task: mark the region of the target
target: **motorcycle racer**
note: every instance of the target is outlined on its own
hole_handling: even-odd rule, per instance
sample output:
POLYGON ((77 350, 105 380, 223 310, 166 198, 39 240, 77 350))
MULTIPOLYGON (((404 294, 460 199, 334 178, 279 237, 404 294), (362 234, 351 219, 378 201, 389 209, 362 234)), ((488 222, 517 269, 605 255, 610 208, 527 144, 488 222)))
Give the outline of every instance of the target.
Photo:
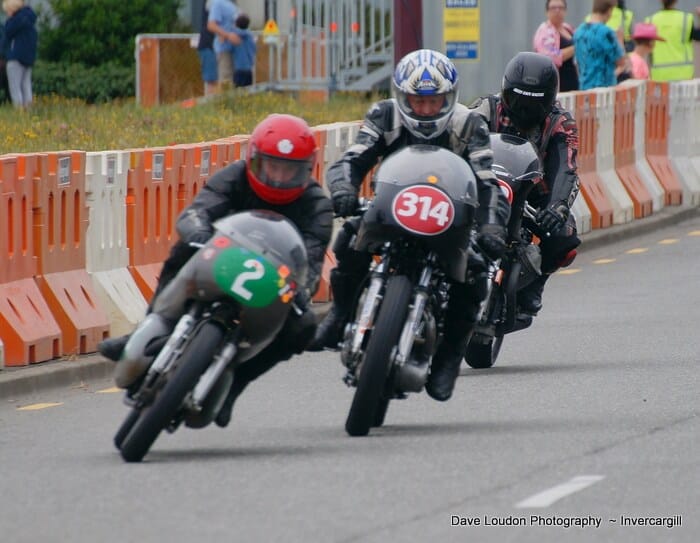
MULTIPOLYGON (((458 75, 454 64, 441 53, 425 48, 408 54, 397 64, 392 80, 394 97, 374 103, 368 111, 355 141, 338 161, 329 168, 326 174, 336 214, 345 217, 353 215, 357 208, 359 187, 367 174, 381 159, 410 144, 430 144, 449 149, 465 159, 475 173, 479 184, 479 208, 477 217, 480 227, 477 242, 493 258, 497 258, 505 249, 505 226, 509 213, 507 201, 497 186, 496 179, 491 169, 492 162, 488 126, 482 118, 458 102, 458 75)), ((475 322, 479 306, 486 294, 485 278, 479 278, 475 285, 468 284, 466 276, 464 281, 452 284, 444 339, 435 355, 426 390, 435 400, 446 401, 451 396, 470 334, 475 322)), ((318 350, 336 347, 352 308, 356 289, 368 271, 371 255, 355 251, 351 245, 351 237, 356 233, 360 219, 354 218, 345 222, 333 246, 338 265, 331 273, 331 286, 334 302, 330 312, 318 328, 309 350, 318 350)), ((458 251, 466 251, 467 247, 457 247, 458 251)))
MULTIPOLYGON (((262 351, 236 369, 234 380, 223 406, 215 419, 220 427, 228 426, 234 401, 248 384, 280 362, 302 352, 313 336, 316 327, 315 318, 309 307, 310 298, 318 288, 326 249, 331 237, 333 213, 331 202, 317 182, 311 177, 317 156, 317 148, 313 134, 303 119, 289 115, 272 114, 256 125, 251 135, 246 159, 237 161, 216 172, 179 216, 176 225, 180 240, 174 244, 161 272, 156 290, 149 306, 147 319, 157 322, 162 334, 169 334, 173 324, 153 313, 154 301, 198 249, 189 244, 204 244, 214 233, 213 224, 216 220, 234 213, 251 209, 271 210, 283 215, 296 225, 303 237, 309 263, 308 282, 298 291, 294 300, 302 315, 290 310, 287 320, 274 341, 262 351)), ((130 335, 105 340, 98 345, 98 350, 105 357, 118 362, 115 373, 118 385, 126 389, 141 377, 143 370, 140 364, 130 364, 127 345, 130 335)))

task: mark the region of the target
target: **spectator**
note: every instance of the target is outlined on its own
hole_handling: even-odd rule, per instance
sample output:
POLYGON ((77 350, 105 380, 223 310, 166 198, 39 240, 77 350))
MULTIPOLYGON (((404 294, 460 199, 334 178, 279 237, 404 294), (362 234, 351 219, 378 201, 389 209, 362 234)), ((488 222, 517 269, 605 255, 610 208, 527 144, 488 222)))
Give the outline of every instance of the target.
POLYGON ((648 62, 650 53, 654 50, 655 41, 666 41, 658 35, 656 27, 650 23, 639 23, 635 25, 632 37, 635 45, 634 49, 629 55, 631 67, 631 77, 635 79, 649 79, 650 73, 648 62))
POLYGON ((212 0, 207 0, 202 6, 202 19, 197 48, 200 61, 202 79, 204 83, 204 95, 209 96, 217 93, 218 73, 216 55, 213 48, 214 39, 214 35, 208 28, 209 5, 212 0))
POLYGON ((241 40, 236 32, 234 23, 239 13, 239 8, 230 0, 210 0, 207 29, 215 35, 214 44, 214 51, 217 57, 218 76, 220 85, 224 85, 231 84, 233 80, 234 60, 234 46, 240 44, 241 40))
MULTIPOLYGON (((634 18, 634 13, 630 10, 626 8, 624 0, 618 0, 616 8, 614 7, 610 18, 607 22, 606 25, 618 34, 623 41, 626 52, 631 52, 634 47, 634 44, 631 37, 632 26, 634 18)), ((586 18, 586 22, 590 22, 590 13, 586 18)))
POLYGON ((26 108, 32 104, 32 84, 31 77, 32 67, 36 59, 38 37, 35 25, 36 21, 36 14, 30 7, 25 5, 24 0, 3 0, 2 6, 7 16, 4 27, 3 43, 0 50, 6 53, 6 70, 9 87, 10 97, 15 107, 26 108))
POLYGON ((573 27, 564 21, 567 8, 567 0, 546 0, 546 7, 547 20, 540 25, 535 34, 533 44, 535 52, 546 55, 553 61, 559 72, 559 92, 578 90, 579 86, 577 67, 574 63, 573 27))
POLYGON ((255 62, 256 48, 255 37, 248 29, 250 22, 249 15, 242 13, 236 18, 234 30, 241 40, 240 44, 234 47, 234 62, 235 68, 233 76, 234 87, 246 87, 252 85, 255 62))
MULTIPOLYGON (((651 59, 651 79, 655 81, 674 81, 692 79, 694 75, 694 54, 692 42, 700 40, 700 28, 693 25, 693 14, 685 13, 675 8, 677 0, 661 0, 663 8, 651 16, 646 18, 645 22, 654 24, 660 36, 666 40, 656 44, 651 59)), ((696 7, 696 13, 700 16, 700 7, 696 7)))
POLYGON ((4 41, 4 21, 3 24, 0 28, 0 104, 10 101, 10 97, 9 88, 6 71, 6 45, 4 41))
POLYGON ((593 0, 593 7, 589 22, 582 23, 574 34, 575 58, 579 68, 580 90, 586 90, 597 87, 613 86, 617 83, 616 68, 624 69, 626 62, 626 58, 623 47, 615 32, 606 25, 616 4, 616 0, 593 0))

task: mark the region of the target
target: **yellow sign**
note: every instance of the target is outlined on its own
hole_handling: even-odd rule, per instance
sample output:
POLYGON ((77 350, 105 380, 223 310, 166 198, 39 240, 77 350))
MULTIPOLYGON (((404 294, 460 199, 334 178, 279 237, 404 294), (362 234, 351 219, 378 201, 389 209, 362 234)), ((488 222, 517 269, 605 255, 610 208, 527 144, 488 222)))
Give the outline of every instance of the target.
POLYGON ((480 10, 478 0, 446 0, 444 12, 444 26, 443 31, 446 55, 452 59, 461 59, 475 61, 479 61, 480 35, 480 10))
POLYGON ((267 37, 270 36, 278 36, 280 33, 279 28, 276 22, 272 19, 267 21, 263 30, 263 36, 267 37))

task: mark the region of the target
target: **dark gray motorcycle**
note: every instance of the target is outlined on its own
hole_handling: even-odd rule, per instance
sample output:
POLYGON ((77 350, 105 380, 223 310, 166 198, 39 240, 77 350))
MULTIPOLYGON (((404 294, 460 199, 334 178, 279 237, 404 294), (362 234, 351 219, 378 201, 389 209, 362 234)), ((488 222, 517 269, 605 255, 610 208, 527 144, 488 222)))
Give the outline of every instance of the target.
POLYGON ((292 301, 298 285, 305 285, 308 268, 306 251, 301 235, 293 224, 280 214, 268 211, 245 211, 215 222, 215 234, 187 263, 156 299, 155 307, 132 335, 125 349, 125 355, 117 365, 116 382, 128 389, 124 400, 132 409, 115 436, 114 442, 126 462, 140 462, 162 431, 174 432, 182 423, 191 428, 202 428, 212 422, 219 410, 234 379, 237 367, 257 354, 273 340, 282 327, 290 310, 297 310, 292 301))
POLYGON ((541 274, 541 257, 538 245, 533 243, 533 235, 546 236, 537 226, 533 209, 527 203, 527 197, 543 176, 541 161, 535 147, 527 140, 514 136, 502 134, 491 134, 491 145, 494 155, 493 169, 511 205, 511 213, 507 228, 507 250, 500 260, 489 263, 490 292, 481 311, 481 317, 469 342, 465 358, 469 367, 482 369, 492 367, 498 356, 505 334, 524 329, 532 324, 532 316, 519 316, 517 312, 517 293, 541 274))
POLYGON ((464 159, 444 148, 426 145, 414 145, 396 152, 382 162, 373 179, 375 196, 364 213, 354 244, 355 250, 371 252, 376 257, 366 282, 361 286, 353 319, 346 326, 341 351, 341 360, 348 370, 344 381, 356 389, 345 425, 347 433, 353 436, 366 436, 371 427, 382 426, 390 400, 407 398, 407 393, 421 391, 427 380, 431 364, 444 328, 443 317, 448 300, 450 280, 464 281, 478 198, 475 174, 464 159))

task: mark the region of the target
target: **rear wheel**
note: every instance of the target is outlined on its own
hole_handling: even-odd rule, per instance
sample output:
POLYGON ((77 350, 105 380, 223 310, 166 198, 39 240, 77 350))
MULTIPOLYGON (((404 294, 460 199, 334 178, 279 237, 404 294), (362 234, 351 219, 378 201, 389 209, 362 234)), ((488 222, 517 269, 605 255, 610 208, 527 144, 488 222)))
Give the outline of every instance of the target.
POLYGON ((175 417, 188 393, 194 388, 200 377, 210 364, 224 336, 223 331, 219 325, 209 322, 199 328, 176 362, 176 366, 167 377, 167 381, 156 397, 153 403, 142 411, 141 417, 136 421, 133 428, 124 439, 121 445, 121 455, 126 462, 138 462, 142 460, 160 433, 175 417))
POLYGON ((387 378, 390 368, 392 351, 398 343, 406 318, 412 293, 412 284, 406 276, 394 276, 388 280, 384 297, 372 332, 367 345, 356 389, 345 426, 347 433, 352 436, 366 436, 372 426, 381 426, 389 401, 383 398, 387 378))

